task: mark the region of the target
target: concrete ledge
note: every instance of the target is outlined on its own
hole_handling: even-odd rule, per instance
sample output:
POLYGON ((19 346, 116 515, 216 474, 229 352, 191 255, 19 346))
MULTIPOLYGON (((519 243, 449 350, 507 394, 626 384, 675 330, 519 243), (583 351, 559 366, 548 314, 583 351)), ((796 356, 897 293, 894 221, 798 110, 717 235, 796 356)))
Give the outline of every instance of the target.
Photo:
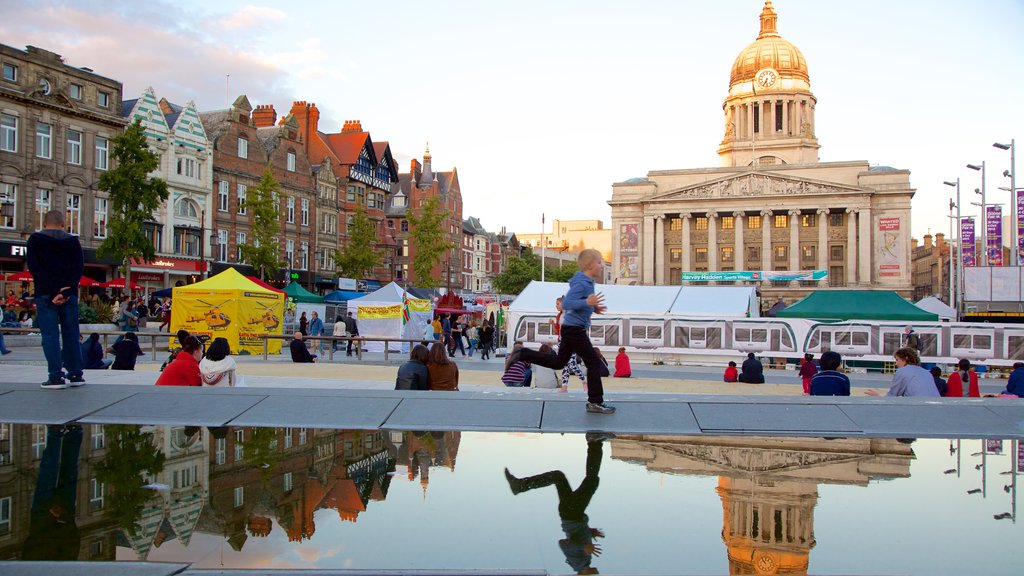
POLYGON ((90 384, 80 388, 63 390, 40 390, 36 384, 0 384, 0 421, 24 423, 122 423, 190 425, 301 426, 306 427, 417 430, 462 430, 560 432, 602 431, 623 434, 638 433, 728 435, 922 437, 1024 439, 1024 401, 1012 399, 927 399, 905 398, 692 395, 684 394, 613 394, 608 397, 620 410, 611 416, 587 414, 582 396, 498 390, 494 392, 428 392, 358 389, 343 390, 278 388, 196 388, 90 384), (312 409, 320 397, 323 405, 312 409))

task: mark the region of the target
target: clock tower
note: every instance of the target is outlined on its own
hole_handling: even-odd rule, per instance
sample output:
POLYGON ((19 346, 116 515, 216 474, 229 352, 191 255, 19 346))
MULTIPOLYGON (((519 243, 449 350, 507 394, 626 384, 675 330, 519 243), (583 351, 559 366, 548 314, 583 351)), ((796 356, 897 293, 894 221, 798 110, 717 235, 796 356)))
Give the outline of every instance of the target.
POLYGON ((806 60, 798 48, 777 33, 777 15, 771 1, 767 0, 760 16, 760 32, 756 40, 743 49, 735 60, 731 72, 729 93, 723 104, 725 115, 725 134, 718 150, 723 167, 817 163, 819 145, 815 135, 814 114, 816 99, 810 90, 808 70, 806 60))

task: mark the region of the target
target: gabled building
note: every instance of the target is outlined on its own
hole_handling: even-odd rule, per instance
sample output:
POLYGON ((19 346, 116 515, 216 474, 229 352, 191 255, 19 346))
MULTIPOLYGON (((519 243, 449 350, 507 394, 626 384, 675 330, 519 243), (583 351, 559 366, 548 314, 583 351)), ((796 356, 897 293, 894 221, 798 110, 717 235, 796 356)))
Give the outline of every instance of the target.
POLYGON ((489 274, 490 250, 490 235, 482 225, 478 217, 469 217, 463 221, 462 251, 463 255, 463 289, 475 292, 490 292, 492 275, 489 274))
POLYGON ((202 113, 201 117, 211 141, 214 155, 214 187, 216 191, 216 215, 213 223, 217 240, 212 271, 216 273, 228 267, 235 267, 247 274, 257 273, 251 266, 241 263, 241 246, 255 241, 251 235, 252 211, 242 207, 249 189, 259 183, 266 167, 270 166, 280 187, 278 202, 281 227, 279 242, 281 272, 276 280, 282 281, 289 272, 297 274, 300 283, 310 286, 314 278, 309 268, 311 247, 314 243, 312 222, 316 220, 314 179, 305 151, 299 124, 296 118, 289 116, 276 125, 276 114, 272 107, 253 108, 246 95, 237 98, 229 109, 202 113))
POLYGON ((412 269, 415 247, 409 243, 409 225, 407 217, 408 210, 416 210, 430 197, 438 198, 440 207, 445 210, 446 216, 441 226, 445 238, 454 247, 444 254, 430 275, 440 281, 440 286, 450 289, 464 288, 466 270, 464 266, 462 250, 463 235, 462 218, 462 198, 457 169, 453 167, 450 172, 433 172, 432 159, 428 146, 424 154, 422 163, 413 158, 408 173, 400 174, 387 210, 388 219, 387 230, 394 230, 398 249, 396 258, 397 266, 405 278, 415 283, 416 279, 412 269))
MULTIPOLYGON (((298 123, 300 137, 312 165, 322 165, 329 162, 337 179, 337 193, 336 208, 324 207, 338 214, 337 236, 340 244, 335 248, 340 251, 347 241, 353 216, 360 205, 377 227, 378 248, 384 253, 383 262, 373 273, 376 280, 387 281, 396 278, 396 246, 392 235, 385 228, 385 209, 393 184, 398 181, 397 168, 387 141, 374 143, 368 132, 364 131, 359 120, 347 120, 339 133, 326 133, 319 130, 319 110, 314 103, 299 101, 293 103, 291 113, 298 123)), ((329 254, 322 253, 317 256, 320 261, 329 258, 329 254)), ((322 250, 327 249, 326 243, 318 243, 322 250)), ((333 204, 330 200, 324 198, 324 204, 333 204)))
POLYGON ((150 176, 165 180, 168 188, 168 200, 158 208, 151 221, 145 223, 144 230, 154 247, 157 256, 150 263, 133 258, 131 272, 133 282, 156 288, 172 285, 177 281, 196 282, 207 268, 206 260, 213 256, 210 243, 214 210, 212 199, 213 176, 211 146, 193 101, 180 106, 158 98, 152 87, 147 87, 139 98, 122 101, 121 114, 129 124, 139 119, 150 149, 159 156, 159 166, 150 176))
POLYGON ((108 235, 109 201, 106 193, 98 190, 98 181, 103 172, 111 168, 112 139, 122 133, 126 122, 121 113, 122 84, 118 81, 98 75, 88 68, 78 68, 65 64, 61 55, 33 46, 21 50, 0 44, 0 215, 0 272, 11 273, 23 270, 27 237, 41 227, 43 214, 52 209, 64 209, 67 217, 67 232, 80 236, 85 258, 85 275, 97 280, 106 280, 119 263, 99 259, 95 251, 108 235))

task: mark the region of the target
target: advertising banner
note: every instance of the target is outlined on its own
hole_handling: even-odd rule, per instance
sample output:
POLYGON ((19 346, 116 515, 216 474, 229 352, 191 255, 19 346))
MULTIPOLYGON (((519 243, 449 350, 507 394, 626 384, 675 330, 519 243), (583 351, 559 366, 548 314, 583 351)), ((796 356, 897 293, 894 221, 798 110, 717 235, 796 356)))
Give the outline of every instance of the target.
POLYGON ((962 265, 968 267, 976 266, 976 256, 975 252, 976 248, 975 239, 975 224, 973 216, 966 218, 962 218, 960 224, 960 240, 962 265))
POLYGON ((618 276, 621 278, 639 278, 639 224, 624 224, 620 226, 619 247, 619 272, 618 276))
MULTIPOLYGON (((284 295, 274 293, 244 292, 243 297, 236 300, 238 320, 237 329, 239 353, 261 354, 263 349, 263 336, 270 334, 282 334, 281 322, 284 312, 284 295)), ((282 341, 275 339, 268 342, 268 353, 279 353, 282 341)))
POLYGON ((431 301, 424 299, 419 299, 409 298, 408 301, 410 311, 415 312, 423 312, 427 313, 431 312, 431 301))
POLYGON ((903 248, 903 240, 900 235, 901 223, 899 217, 879 217, 878 222, 878 229, 880 241, 878 267, 878 277, 897 277, 901 275, 903 248))
MULTIPOLYGON (((1016 216, 1017 237, 1018 249, 1018 258, 1020 259, 1024 253, 1024 188, 1016 190, 1016 207, 1017 211, 1016 216)), ((1018 265, 1020 261, 1017 263, 1011 263, 1011 265, 1018 265)))
POLYGON ((986 222, 988 266, 1003 266, 1002 233, 1002 210, 1001 206, 990 206, 986 206, 986 222))
MULTIPOLYGON (((401 304, 393 304, 395 305, 375 306, 358 306, 358 320, 364 320, 398 318, 402 317, 401 304)), ((414 309, 410 300, 410 310, 414 309)))
MULTIPOLYGON (((263 354, 263 335, 282 333, 281 323, 284 312, 284 295, 275 293, 224 291, 219 293, 215 291, 192 291, 180 290, 175 293, 172 309, 172 333, 179 329, 184 329, 197 336, 204 336, 210 340, 220 337, 227 339, 233 354, 263 354)), ((268 343, 268 353, 280 353, 282 340, 272 338, 268 343)), ((177 348, 177 340, 171 337, 171 346, 177 348)))
POLYGON ((824 270, 807 270, 794 272, 782 271, 722 271, 700 272, 682 272, 681 280, 685 282, 706 281, 791 281, 795 280, 808 281, 815 281, 824 279, 828 277, 828 272, 824 270))
POLYGON ((1003 440, 999 439, 986 439, 985 442, 986 451, 990 454, 1002 454, 1003 450, 1003 440))

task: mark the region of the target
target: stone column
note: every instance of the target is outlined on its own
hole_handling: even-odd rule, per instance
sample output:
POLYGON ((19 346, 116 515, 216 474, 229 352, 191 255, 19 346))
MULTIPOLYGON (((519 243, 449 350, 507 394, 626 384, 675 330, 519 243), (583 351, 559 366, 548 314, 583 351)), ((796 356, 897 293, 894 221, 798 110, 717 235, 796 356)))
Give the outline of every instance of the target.
POLYGON ((790 250, 789 267, 791 272, 799 271, 801 262, 799 250, 799 226, 800 210, 791 209, 788 213, 789 214, 790 234, 790 250))
POLYGON ((642 230, 642 272, 641 281, 642 285, 651 285, 654 281, 654 255, 655 251, 654 240, 654 216, 644 216, 642 230))
POLYGON ((746 110, 746 119, 747 119, 745 132, 746 132, 748 139, 753 139, 754 134, 753 129, 753 109, 754 103, 749 103, 745 106, 746 110))
POLYGON ((856 271, 857 265, 857 245, 856 241, 857 235, 857 222, 858 210, 854 208, 849 208, 846 210, 847 218, 847 248, 846 271, 846 283, 849 288, 857 283, 857 275, 856 271))
POLYGON ((739 271, 746 270, 744 247, 744 211, 737 211, 733 213, 734 223, 735 244, 734 251, 734 270, 739 271))
POLYGON ((717 230, 716 219, 718 215, 717 212, 710 211, 707 213, 708 223, 708 271, 714 271, 718 270, 718 259, 717 230))
MULTIPOLYGON (((829 256, 828 235, 828 209, 817 209, 818 229, 818 268, 822 270, 828 271, 829 256)), ((821 284, 827 287, 827 280, 821 284)))
POLYGON ((791 131, 789 123, 790 117, 789 111, 790 105, 790 101, 783 101, 783 135, 787 136, 791 135, 791 131))
POLYGON ((655 249, 656 253, 655 264, 655 283, 658 285, 664 285, 667 265, 665 243, 665 215, 660 215, 655 217, 655 249))
POLYGON ((692 271, 691 262, 691 226, 690 222, 691 218, 691 214, 687 213, 680 213, 679 216, 682 220, 681 243, 681 262, 680 267, 683 272, 692 271))
POLYGON ((762 220, 762 249, 761 253, 762 263, 762 271, 766 272, 772 270, 772 245, 771 241, 772 219, 772 214, 771 210, 763 210, 760 212, 762 220))
POLYGON ((862 286, 868 286, 873 282, 872 259, 872 235, 873 223, 870 208, 863 208, 860 215, 859 222, 858 247, 859 263, 858 277, 862 286))

